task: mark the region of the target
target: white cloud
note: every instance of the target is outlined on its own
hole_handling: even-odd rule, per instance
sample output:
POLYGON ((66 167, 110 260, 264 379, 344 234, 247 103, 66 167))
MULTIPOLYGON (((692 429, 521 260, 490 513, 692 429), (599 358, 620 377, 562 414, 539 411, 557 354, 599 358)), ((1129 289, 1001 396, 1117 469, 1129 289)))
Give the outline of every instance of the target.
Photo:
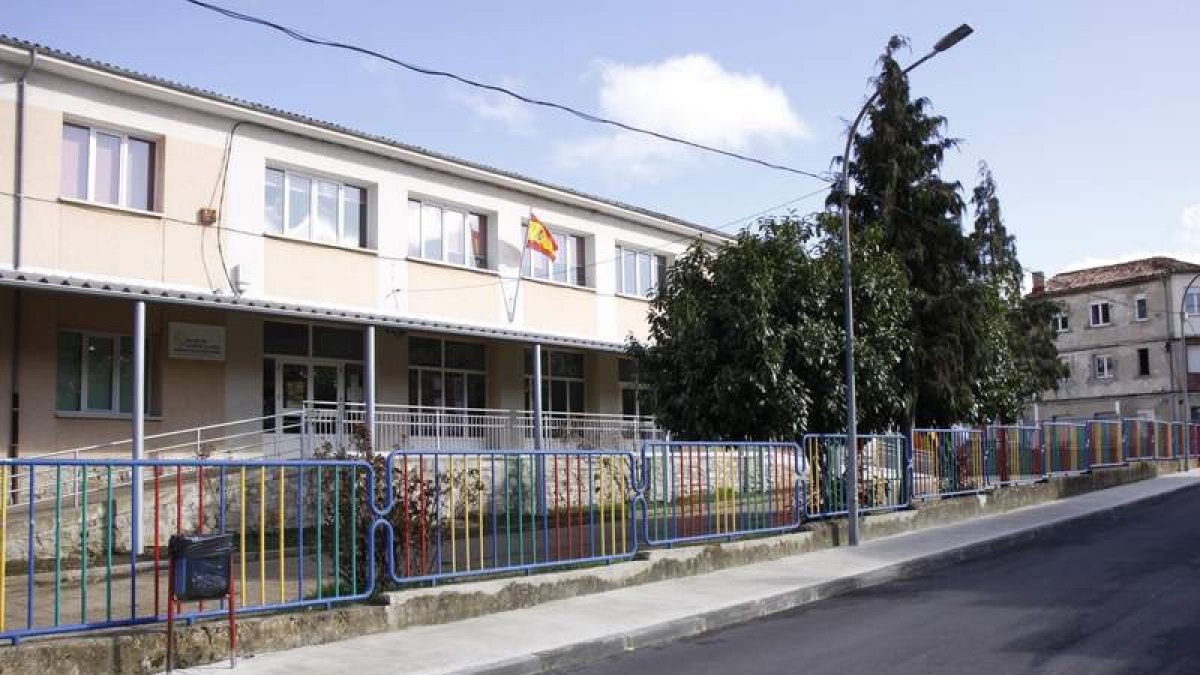
MULTIPOLYGON (((455 99, 464 104, 480 119, 490 122, 498 122, 514 133, 526 135, 533 131, 530 111, 527 105, 511 97, 498 93, 472 90, 466 93, 460 89, 454 89, 451 94, 455 99)), ((513 78, 508 77, 501 79, 501 86, 514 90, 520 90, 520 82, 513 78)))
MULTIPOLYGON (((810 137, 810 130, 793 109, 784 91, 757 74, 729 72, 708 55, 692 54, 643 65, 600 63, 599 109, 603 115, 626 123, 724 149, 743 151, 755 145, 777 145, 785 141, 810 137)), ((567 167, 588 166, 612 169, 626 175, 651 176, 691 156, 679 146, 627 132, 611 131, 561 145, 557 154, 558 163, 567 167)))
POLYGON ((1180 216, 1180 226, 1181 224, 1180 236, 1185 246, 1192 250, 1200 250, 1200 204, 1193 204, 1182 209, 1180 216))

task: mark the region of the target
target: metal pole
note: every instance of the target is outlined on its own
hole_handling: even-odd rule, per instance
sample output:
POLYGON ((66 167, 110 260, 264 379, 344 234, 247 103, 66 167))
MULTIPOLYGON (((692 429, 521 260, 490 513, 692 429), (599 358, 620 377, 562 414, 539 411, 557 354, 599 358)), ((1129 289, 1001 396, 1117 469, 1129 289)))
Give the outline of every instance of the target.
MULTIPOLYGON (((144 459, 145 400, 146 301, 135 301, 134 308, 132 382, 132 409, 131 413, 132 427, 132 459, 136 461, 144 459)), ((132 473, 132 504, 133 524, 132 531, 133 539, 131 543, 135 553, 140 554, 144 551, 142 528, 144 507, 143 496, 142 466, 134 466, 132 473)))
POLYGON ((543 450, 542 380, 542 348, 540 343, 534 343, 533 352, 533 376, 531 386, 531 398, 533 409, 533 435, 534 449, 537 453, 543 450))
MULTIPOLYGON (((859 111, 849 129, 842 158, 842 173, 840 185, 842 192, 842 259, 845 338, 846 419, 847 478, 845 482, 846 498, 848 509, 848 542, 851 547, 859 544, 859 519, 857 461, 857 427, 852 284, 852 269, 849 200, 852 194, 849 171, 852 146, 859 126, 871 106, 880 95, 877 87, 859 111)), ((969 26, 963 24, 937 42, 933 50, 903 70, 907 74, 934 56, 952 47, 973 32, 969 26)))
MULTIPOLYGON (((1190 426, 1192 422, 1189 387, 1190 365, 1190 360, 1188 352, 1186 324, 1187 314, 1187 302, 1188 292, 1199 278, 1200 274, 1195 274, 1185 287, 1180 297, 1180 341, 1183 364, 1182 373, 1182 402, 1184 427, 1188 440, 1188 449, 1190 453, 1190 426)), ((1185 469, 1187 465, 1186 458, 1184 464, 1185 469)))
POLYGON ((365 331, 364 358, 364 405, 365 411, 364 422, 366 426, 367 442, 373 449, 378 450, 374 446, 376 435, 376 326, 368 325, 365 331))

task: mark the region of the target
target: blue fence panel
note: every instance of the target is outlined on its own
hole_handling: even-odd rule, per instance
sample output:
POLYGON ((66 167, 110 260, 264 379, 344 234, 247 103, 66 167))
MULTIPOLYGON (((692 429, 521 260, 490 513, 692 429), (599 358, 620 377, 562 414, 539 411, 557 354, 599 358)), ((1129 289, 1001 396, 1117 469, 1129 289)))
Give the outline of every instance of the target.
MULTIPOLYGON (((858 437, 857 449, 858 499, 860 511, 865 512, 894 510, 907 507, 911 488, 908 479, 905 437, 898 435, 879 435, 863 434, 858 437)), ((802 443, 805 475, 805 488, 804 492, 806 515, 810 518, 825 518, 847 514, 846 495, 847 459, 845 434, 810 434, 805 436, 802 443)))
POLYGON ((664 545, 727 538, 754 533, 776 532, 796 529, 803 519, 799 499, 802 460, 798 444, 776 442, 648 442, 643 445, 641 460, 642 478, 643 537, 648 545, 664 545))
MULTIPOLYGON (((24 637, 165 621, 167 590, 166 545, 172 534, 202 531, 235 533, 234 584, 239 614, 367 598, 377 582, 373 567, 356 565, 360 528, 369 527, 372 515, 364 503, 329 501, 327 496, 373 483, 371 466, 353 461, 37 460, 0 460, 0 483, 8 487, 8 499, 0 499, 0 636, 15 642, 24 637), (143 485, 143 517, 133 517, 133 484, 143 485), (133 542, 141 540, 145 550, 139 555, 133 542)), ((185 620, 224 615, 224 601, 178 604, 177 616, 185 620)), ((367 538, 365 554, 371 560, 373 542, 367 538)))
POLYGON ((388 572, 392 583, 404 584, 631 558, 639 550, 634 517, 635 503, 634 454, 602 451, 561 451, 533 452, 494 450, 457 450, 453 451, 393 451, 387 458, 386 493, 375 509, 389 546, 388 572))

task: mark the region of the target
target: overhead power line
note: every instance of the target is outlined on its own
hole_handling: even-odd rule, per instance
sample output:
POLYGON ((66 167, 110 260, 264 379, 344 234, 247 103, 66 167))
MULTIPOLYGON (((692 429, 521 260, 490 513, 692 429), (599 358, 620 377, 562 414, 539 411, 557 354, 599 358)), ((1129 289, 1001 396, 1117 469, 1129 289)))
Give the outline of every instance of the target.
POLYGON ((799 175, 831 183, 832 179, 825 175, 700 143, 605 117, 556 102, 524 95, 502 86, 486 83, 448 71, 419 66, 362 46, 317 37, 267 19, 240 12, 200 0, 182 0, 188 3, 220 14, 228 18, 269 28, 280 32, 297 41, 353 52, 384 61, 422 75, 444 78, 475 88, 507 96, 527 104, 560 111, 592 123, 610 126, 630 132, 685 146, 772 169, 799 175))

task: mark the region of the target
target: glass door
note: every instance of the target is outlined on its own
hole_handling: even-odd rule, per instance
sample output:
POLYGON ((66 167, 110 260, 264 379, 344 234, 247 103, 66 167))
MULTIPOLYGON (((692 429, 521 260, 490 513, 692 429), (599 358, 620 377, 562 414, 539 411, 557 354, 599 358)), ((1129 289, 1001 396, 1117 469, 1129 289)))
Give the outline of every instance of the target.
POLYGON ((276 388, 277 404, 276 408, 280 417, 280 430, 284 433, 300 433, 301 413, 308 398, 310 371, 310 364, 299 362, 278 361, 278 384, 276 388))

